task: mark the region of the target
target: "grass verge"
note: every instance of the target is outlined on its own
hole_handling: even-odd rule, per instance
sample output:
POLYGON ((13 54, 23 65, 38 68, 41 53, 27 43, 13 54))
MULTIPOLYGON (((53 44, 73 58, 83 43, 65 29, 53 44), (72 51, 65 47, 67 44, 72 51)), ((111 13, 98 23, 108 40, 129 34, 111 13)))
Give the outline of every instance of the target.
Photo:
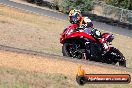
POLYGON ((132 86, 132 85, 128 84, 108 84, 110 85, 106 84, 87 84, 83 86, 79 86, 74 79, 70 79, 64 75, 60 74, 54 74, 35 72, 29 72, 27 71, 14 69, 10 68, 0 67, 0 88, 131 88, 132 86))
POLYGON ((61 74, 53 74, 45 73, 33 72, 29 72, 27 71, 14 69, 10 68, 0 67, 0 88, 62 88, 65 84, 65 86, 69 87, 72 85, 67 81, 69 81, 66 76, 65 76, 61 74))
POLYGON ((0 27, 0 31, 2 35, 1 34, 0 44, 14 47, 27 49, 36 51, 52 53, 61 55, 60 54, 61 50, 60 52, 61 45, 59 42, 60 33, 61 33, 64 28, 65 24, 69 23, 67 21, 63 21, 59 20, 44 16, 42 16, 30 13, 26 13, 26 12, 11 8, 1 5, 0 6, 0 22, 1 26, 0 27))

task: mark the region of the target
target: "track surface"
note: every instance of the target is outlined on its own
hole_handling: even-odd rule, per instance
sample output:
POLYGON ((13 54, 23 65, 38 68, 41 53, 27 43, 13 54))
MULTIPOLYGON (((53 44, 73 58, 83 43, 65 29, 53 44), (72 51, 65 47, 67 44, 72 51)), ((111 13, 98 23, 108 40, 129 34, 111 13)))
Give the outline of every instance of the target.
MULTIPOLYGON (((44 9, 39 8, 30 6, 23 4, 18 3, 7 0, 0 0, 0 3, 8 5, 13 7, 16 8, 20 9, 34 13, 35 13, 46 16, 52 17, 63 20, 65 20, 69 17, 65 14, 60 13, 52 11, 51 11, 44 9)), ((127 28, 116 27, 114 26, 108 25, 104 23, 93 21, 94 22, 94 26, 99 29, 101 29, 112 32, 122 35, 129 36, 127 37, 132 37, 132 30, 128 30, 127 28)))

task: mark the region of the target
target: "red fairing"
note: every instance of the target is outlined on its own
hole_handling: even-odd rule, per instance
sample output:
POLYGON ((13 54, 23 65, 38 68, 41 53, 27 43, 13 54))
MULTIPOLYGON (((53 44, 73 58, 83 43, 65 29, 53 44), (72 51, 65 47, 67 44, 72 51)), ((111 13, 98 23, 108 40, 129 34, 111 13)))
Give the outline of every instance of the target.
POLYGON ((78 29, 78 25, 76 24, 71 24, 61 35, 60 39, 60 43, 62 43, 63 45, 64 41, 65 40, 70 38, 81 37, 91 39, 91 40, 96 41, 92 36, 87 34, 88 33, 82 32, 72 32, 71 34, 67 34, 71 32, 69 31, 76 30, 77 27, 78 29))
POLYGON ((67 30, 60 35, 63 35, 69 32, 71 30, 73 30, 79 27, 78 26, 77 24, 70 24, 70 26, 66 29, 67 30))
POLYGON ((75 29, 79 27, 78 26, 77 24, 70 24, 70 25, 61 35, 60 39, 60 43, 62 43, 63 45, 64 40, 65 40, 67 35, 66 34, 70 31, 75 29))
POLYGON ((104 43, 105 43, 108 38, 109 38, 110 34, 108 33, 104 33, 103 32, 102 37, 99 41, 99 42, 104 43))
POLYGON ((82 32, 75 32, 70 35, 65 38, 69 38, 80 37, 81 37, 90 39, 94 41, 96 41, 92 36, 87 34, 88 33, 82 32))

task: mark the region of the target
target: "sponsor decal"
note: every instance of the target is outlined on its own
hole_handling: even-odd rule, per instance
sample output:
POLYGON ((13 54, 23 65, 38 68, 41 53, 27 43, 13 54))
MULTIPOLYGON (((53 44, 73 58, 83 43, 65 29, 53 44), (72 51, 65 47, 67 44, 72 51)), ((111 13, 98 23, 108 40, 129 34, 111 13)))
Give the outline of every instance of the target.
POLYGON ((102 82, 102 84, 107 83, 118 84, 122 84, 120 83, 125 84, 127 84, 131 82, 131 76, 128 74, 86 74, 85 70, 80 66, 78 70, 77 77, 76 75, 76 80, 79 85, 83 85, 87 83, 89 84, 93 83, 97 83, 101 84, 102 82))

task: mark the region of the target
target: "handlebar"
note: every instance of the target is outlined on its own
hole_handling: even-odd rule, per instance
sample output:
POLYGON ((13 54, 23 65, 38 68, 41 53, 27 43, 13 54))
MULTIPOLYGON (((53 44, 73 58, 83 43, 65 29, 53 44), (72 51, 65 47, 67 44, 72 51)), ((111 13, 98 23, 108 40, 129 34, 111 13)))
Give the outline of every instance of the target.
POLYGON ((73 30, 75 31, 74 32, 80 31, 79 32, 84 31, 84 29, 82 28, 77 28, 73 30))

